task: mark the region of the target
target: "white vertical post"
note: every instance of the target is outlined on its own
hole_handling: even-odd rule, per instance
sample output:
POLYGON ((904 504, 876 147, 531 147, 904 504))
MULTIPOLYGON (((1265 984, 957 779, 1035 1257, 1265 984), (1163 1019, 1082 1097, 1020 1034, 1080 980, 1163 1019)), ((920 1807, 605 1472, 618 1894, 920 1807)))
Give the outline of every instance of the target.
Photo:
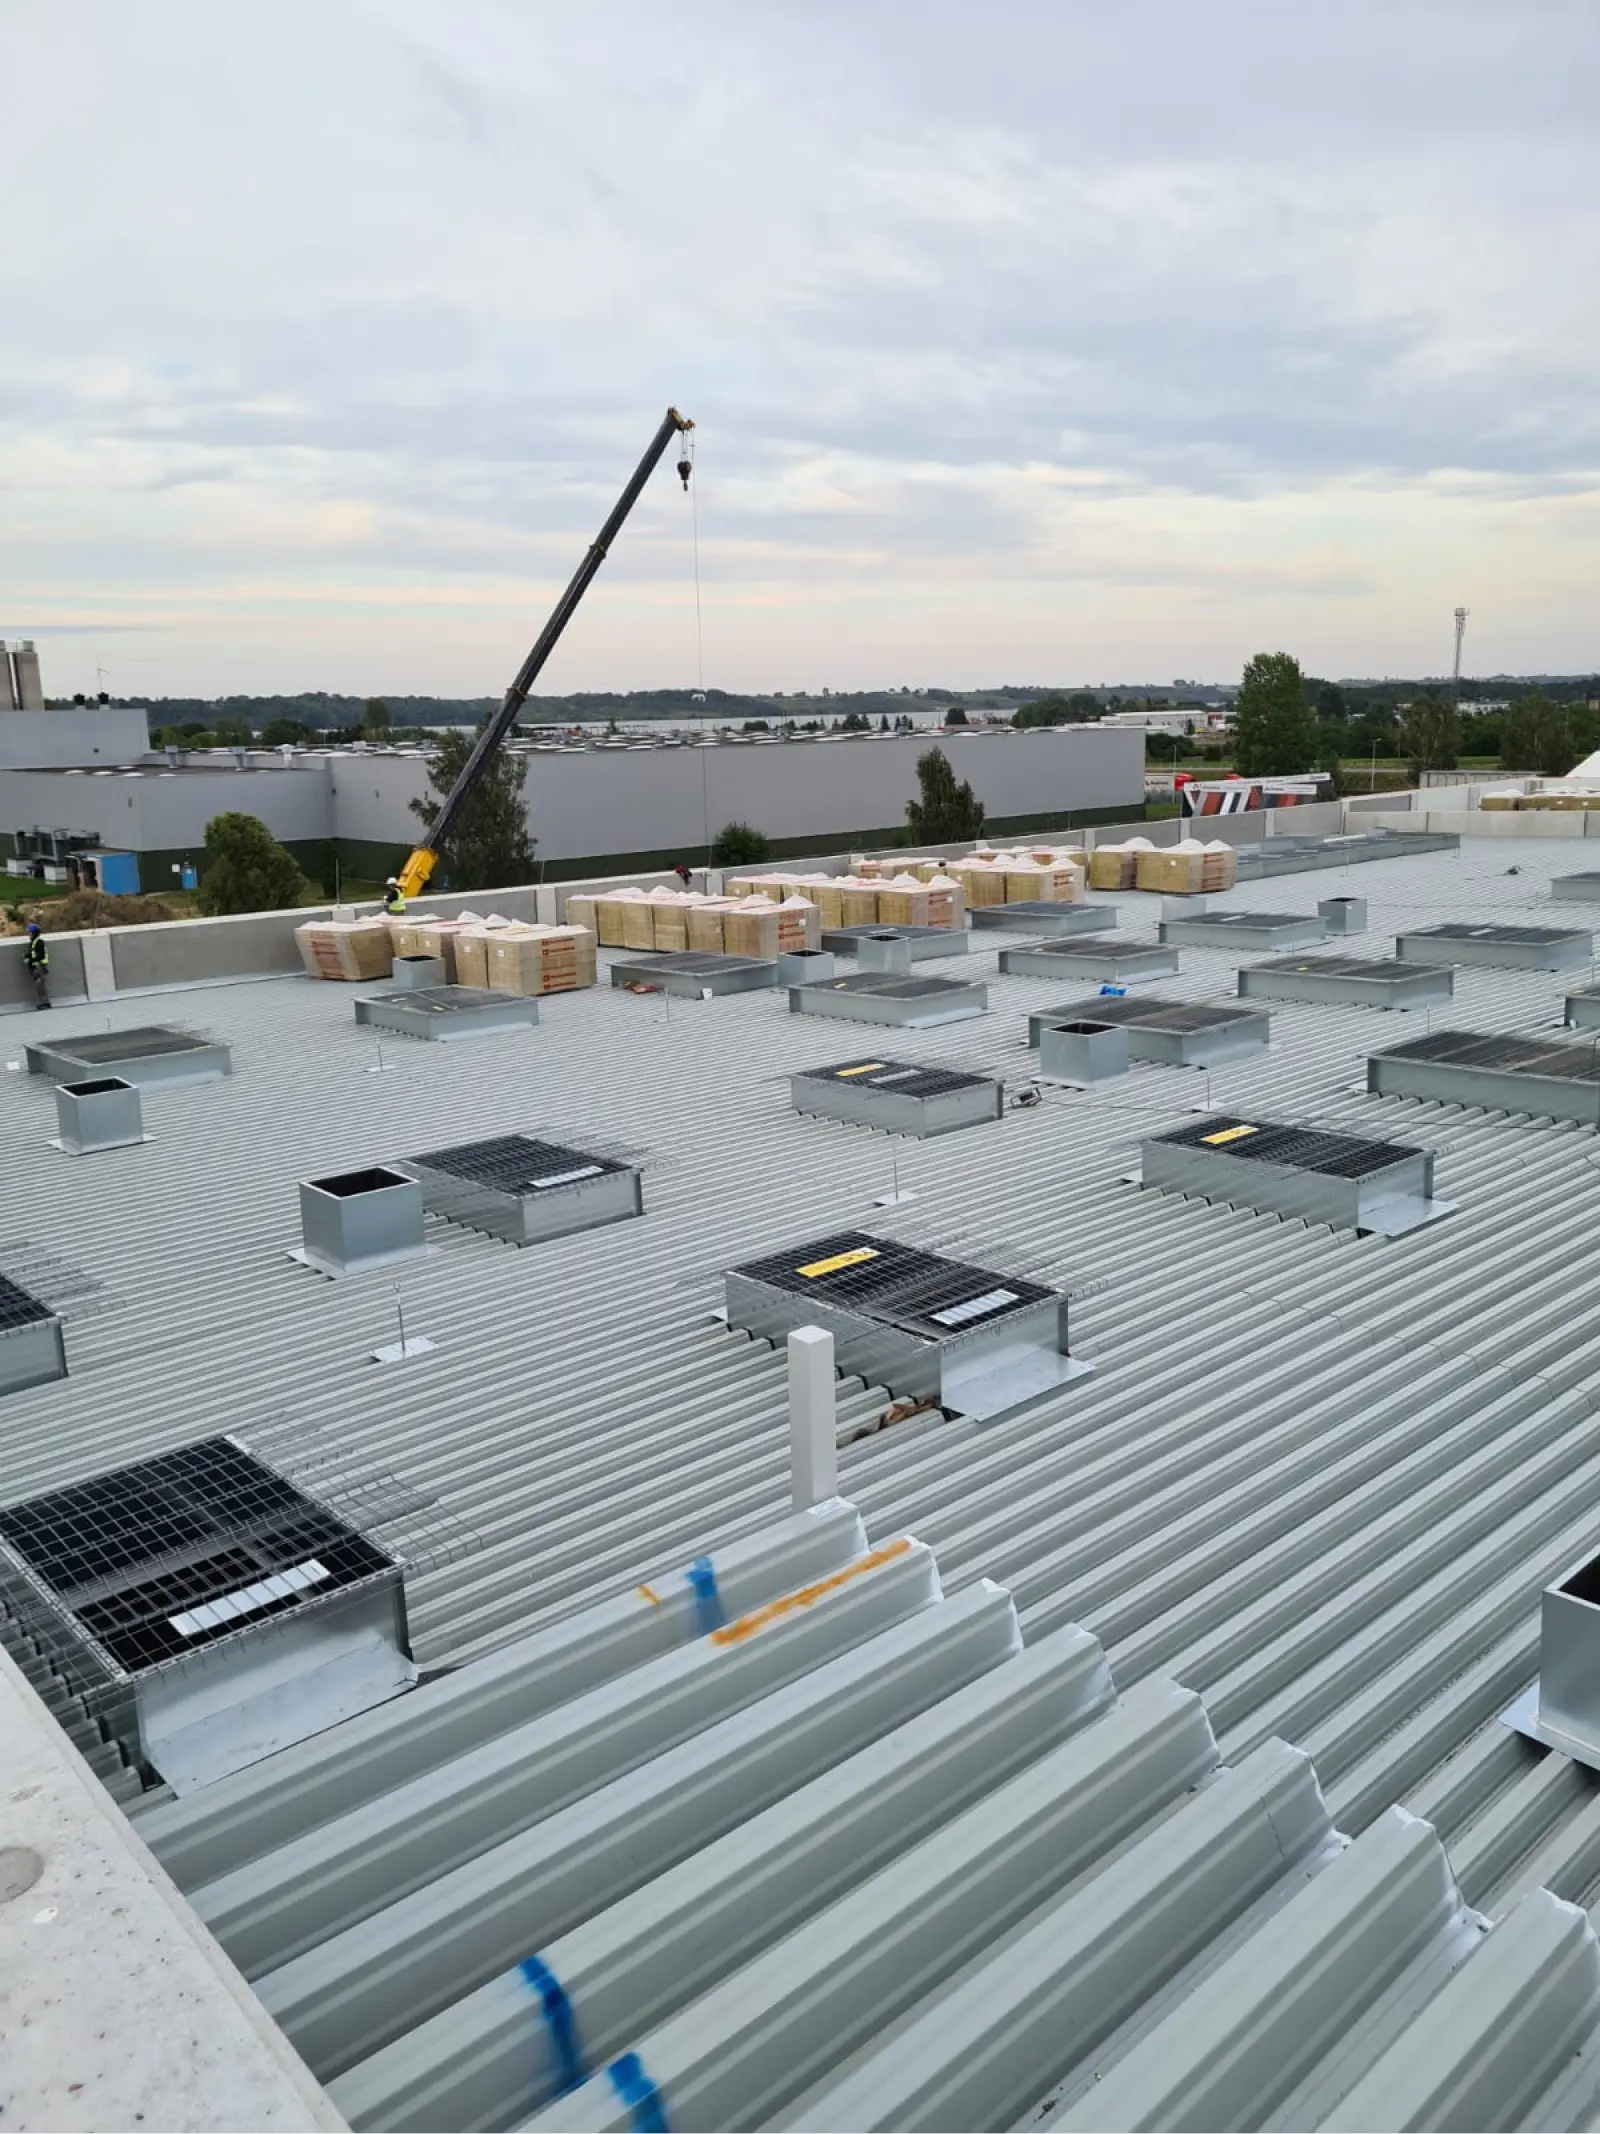
POLYGON ((822 1329, 809 1326, 792 1330, 787 1338, 792 1507, 798 1514, 837 1496, 837 1455, 833 1335, 822 1329))

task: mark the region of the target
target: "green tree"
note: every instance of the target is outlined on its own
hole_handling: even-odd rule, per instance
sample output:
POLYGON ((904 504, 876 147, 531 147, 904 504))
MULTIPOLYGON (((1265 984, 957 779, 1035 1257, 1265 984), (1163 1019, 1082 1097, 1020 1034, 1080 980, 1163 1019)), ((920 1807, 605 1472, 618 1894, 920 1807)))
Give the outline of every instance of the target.
POLYGON ((308 742, 313 738, 312 730, 300 720, 280 716, 268 722, 261 735, 263 745, 273 747, 308 742))
POLYGON ((1235 766, 1244 777, 1284 775, 1308 770, 1316 760, 1318 739, 1317 728, 1306 699, 1304 680, 1298 661, 1286 653, 1259 654, 1246 664, 1235 706, 1235 766))
POLYGON ((1569 707, 1553 701, 1543 689, 1535 689, 1509 706, 1502 720, 1501 763, 1506 770, 1538 773, 1545 776, 1561 776, 1571 770, 1579 756, 1571 740, 1569 707))
POLYGON ((1407 755, 1412 781, 1419 783, 1423 772, 1454 769, 1460 752, 1460 721, 1452 698, 1422 691, 1401 708, 1399 724, 1401 750, 1407 755))
POLYGON ((322 841, 319 848, 318 870, 320 886, 325 896, 332 902, 339 898, 341 887, 341 868, 336 841, 330 838, 322 841))
MULTIPOLYGON (((439 856, 452 888, 463 891, 515 886, 530 881, 534 867, 534 842, 529 835, 522 785, 523 760, 501 752, 490 758, 474 790, 449 833, 439 856)), ((459 728, 440 735, 429 760, 429 780, 439 797, 413 800, 409 807, 430 831, 474 746, 475 735, 459 728)))
POLYGON ((299 867, 258 818, 236 810, 214 816, 206 827, 198 896, 200 911, 212 915, 287 909, 295 906, 305 885, 299 867))
POLYGON ((965 726, 969 723, 965 708, 960 703, 949 707, 944 716, 944 725, 949 726, 965 726))
POLYGON ((1316 703, 1317 718, 1324 728, 1331 724, 1343 725, 1349 717, 1349 708, 1343 691, 1338 685, 1324 682, 1318 688, 1316 703))
POLYGON ((923 845, 951 844, 978 837, 984 828, 985 812, 968 781, 957 782, 949 761, 941 749, 930 749, 917 758, 916 769, 920 790, 919 798, 908 803, 907 817, 912 843, 923 845))
POLYGON ((388 703, 380 697, 369 697, 363 705, 363 731, 369 738, 381 740, 388 738, 391 724, 391 717, 388 703))
POLYGON ((213 730, 217 744, 238 747, 250 746, 254 738, 253 730, 247 720, 236 715, 225 715, 217 718, 213 730))
POLYGON ((711 849, 711 863, 718 868, 758 863, 769 859, 771 851, 770 842, 766 835, 748 824, 740 821, 733 821, 723 826, 713 842, 711 849))

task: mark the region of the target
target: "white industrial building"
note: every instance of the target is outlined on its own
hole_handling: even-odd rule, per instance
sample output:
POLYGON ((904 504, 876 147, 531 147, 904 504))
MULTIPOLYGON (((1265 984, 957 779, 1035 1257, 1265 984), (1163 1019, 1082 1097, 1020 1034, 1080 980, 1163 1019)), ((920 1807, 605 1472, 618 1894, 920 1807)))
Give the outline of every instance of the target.
MULTIPOLYGON (((1143 749, 1137 734, 1093 725, 1016 732, 1008 728, 954 729, 940 736, 880 734, 677 740, 667 737, 569 742, 522 739, 511 750, 521 765, 530 828, 543 868, 571 875, 586 863, 701 855, 724 823, 747 822, 778 844, 836 845, 893 838, 918 790, 916 761, 932 744, 944 747, 959 778, 970 781, 995 831, 1137 815, 1143 801, 1143 749)), ((83 844, 140 855, 146 889, 160 888, 172 869, 198 854, 210 818, 228 809, 251 813, 308 864, 323 841, 337 841, 348 873, 383 872, 421 833, 410 803, 429 793, 427 752, 419 747, 147 752, 141 712, 106 708, 14 718, 0 716, 0 836, 50 829, 83 844)))

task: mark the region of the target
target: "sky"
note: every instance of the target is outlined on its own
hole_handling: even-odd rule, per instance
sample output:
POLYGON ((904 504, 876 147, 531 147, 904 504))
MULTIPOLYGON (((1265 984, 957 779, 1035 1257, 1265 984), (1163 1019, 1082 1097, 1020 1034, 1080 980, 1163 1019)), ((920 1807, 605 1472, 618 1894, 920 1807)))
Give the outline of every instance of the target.
POLYGON ((8 192, 0 334, 0 635, 36 637, 50 693, 499 693, 671 402, 696 419, 694 495, 661 467, 538 685, 542 691, 694 685, 760 690, 1233 678, 1254 651, 1288 649, 1319 675, 1445 672, 1456 604, 1468 606, 1467 673, 1600 669, 1600 146, 1600 11, 1591 0, 1206 0, 675 0, 540 0, 88 0, 0 12, 8 192))

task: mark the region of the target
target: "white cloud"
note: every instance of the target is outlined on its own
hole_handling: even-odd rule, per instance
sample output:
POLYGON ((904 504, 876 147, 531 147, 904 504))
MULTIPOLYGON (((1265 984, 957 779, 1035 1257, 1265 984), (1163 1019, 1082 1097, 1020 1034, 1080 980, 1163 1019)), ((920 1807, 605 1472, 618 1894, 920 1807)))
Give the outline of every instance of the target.
MULTIPOLYGON (((93 0, 79 10, 14 10, 0 30, 12 167, 29 178, 8 230, 7 301, 0 337, 1 568, 11 629, 104 623, 140 637, 127 687, 498 690, 670 397, 699 418, 708 679, 730 686, 1226 672, 1263 644, 1287 644, 1323 672, 1439 664, 1456 599, 1474 606, 1473 651, 1485 667, 1600 665, 1589 587, 1600 561, 1595 162, 1588 102, 1600 17, 1564 0, 1356 0, 1338 10, 1009 0, 981 12, 951 0, 696 0, 671 11, 620 0, 560 11, 486 0, 127 9, 93 0)), ((681 680, 690 656, 687 507, 666 473, 651 489, 547 678, 555 688, 681 680)), ((51 649, 54 687, 87 686, 95 653, 87 634, 51 649)))

